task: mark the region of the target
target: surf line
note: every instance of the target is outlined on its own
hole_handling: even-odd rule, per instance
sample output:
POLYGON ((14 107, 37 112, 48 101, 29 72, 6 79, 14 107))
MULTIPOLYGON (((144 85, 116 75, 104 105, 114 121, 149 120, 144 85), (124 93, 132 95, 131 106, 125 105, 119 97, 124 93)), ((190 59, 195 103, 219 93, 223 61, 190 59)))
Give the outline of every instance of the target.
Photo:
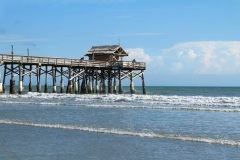
POLYGON ((74 125, 70 125, 52 124, 32 123, 28 122, 23 122, 11 120, 6 120, 2 119, 1 121, 0 119, 0 124, 19 125, 37 127, 48 128, 61 129, 76 130, 88 132, 92 132, 108 134, 114 134, 121 135, 136 136, 150 138, 154 138, 169 139, 185 141, 198 142, 213 144, 227 145, 236 146, 240 146, 240 142, 232 140, 217 139, 209 138, 201 138, 182 136, 177 136, 173 135, 161 134, 151 132, 147 133, 143 132, 139 132, 127 131, 116 129, 100 128, 86 127, 74 125))
POLYGON ((146 106, 142 105, 138 106, 128 105, 116 105, 100 104, 102 105, 96 104, 87 104, 89 103, 82 104, 84 103, 79 104, 73 103, 59 102, 53 103, 55 102, 27 102, 1 101, 1 103, 6 104, 17 104, 21 105, 25 104, 29 105, 32 104, 36 105, 55 106, 66 106, 83 107, 102 108, 130 108, 135 109, 133 108, 140 109, 156 109, 163 110, 181 110, 196 111, 200 111, 219 112, 240 112, 240 109, 230 108, 229 109, 225 108, 212 108, 194 107, 182 107, 156 106, 146 106))

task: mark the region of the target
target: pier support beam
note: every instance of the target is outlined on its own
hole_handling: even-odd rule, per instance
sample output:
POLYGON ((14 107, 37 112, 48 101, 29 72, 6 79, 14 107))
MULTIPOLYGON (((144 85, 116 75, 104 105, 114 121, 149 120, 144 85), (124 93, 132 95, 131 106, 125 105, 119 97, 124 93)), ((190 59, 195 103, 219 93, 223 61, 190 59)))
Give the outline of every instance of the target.
POLYGON ((52 66, 52 72, 53 84, 53 88, 52 93, 57 93, 56 84, 56 66, 52 66))
POLYGON ((133 94, 135 93, 134 86, 133 75, 132 70, 130 70, 131 74, 130 75, 130 93, 133 94))
POLYGON ((86 80, 85 71, 83 72, 83 76, 81 88, 81 94, 87 94, 86 80))
POLYGON ((111 74, 112 72, 109 68, 108 73, 108 94, 112 94, 112 79, 111 74))
POLYGON ((102 88, 103 87, 102 89, 104 90, 102 91, 104 95, 105 93, 106 95, 106 86, 105 77, 103 80, 102 88))
POLYGON ((32 65, 30 65, 29 71, 30 69, 29 78, 29 92, 32 92, 32 65))
POLYGON ((61 74, 60 87, 60 93, 64 93, 64 87, 63 74, 63 67, 61 67, 61 74))
MULTIPOLYGON (((81 92, 81 84, 80 79, 81 79, 80 75, 78 75, 78 81, 77 79, 78 83, 78 94, 82 93, 81 92)), ((80 73, 81 71, 80 67, 78 70, 79 74, 80 73)))
POLYGON ((146 93, 146 91, 144 79, 144 73, 142 69, 142 86, 144 96, 146 93))
POLYGON ((15 94, 15 81, 12 77, 12 79, 10 79, 10 94, 15 94))
POLYGON ((102 94, 106 94, 106 89, 105 76, 104 70, 102 70, 101 73, 101 84, 102 82, 101 87, 101 92, 102 94))
POLYGON ((92 74, 91 78, 92 82, 92 90, 91 94, 95 93, 94 92, 94 70, 92 68, 92 74))
POLYGON ((3 84, 1 78, 2 80, 2 73, 1 75, 2 67, 1 68, 2 64, 0 61, 0 93, 3 93, 3 84))
POLYGON ((41 72, 41 67, 39 63, 37 66, 37 92, 39 92, 40 94, 41 90, 40 78, 41 72))
POLYGON ((23 89, 22 82, 23 84, 22 77, 22 64, 19 64, 19 80, 18 89, 18 93, 21 94, 23 93, 23 89))
POLYGON ((79 84, 77 78, 75 76, 75 83, 74 87, 75 91, 75 94, 78 94, 79 92, 79 87, 78 89, 79 84))
POLYGON ((48 67, 46 65, 45 72, 45 80, 44 93, 48 93, 48 81, 47 83, 48 75, 48 67))
POLYGON ((71 75, 72 75, 71 71, 71 67, 69 67, 69 73, 68 82, 67 93, 72 93, 72 84, 71 75))
POLYGON ((72 93, 72 80, 68 80, 68 86, 67 93, 72 93))
POLYGON ((4 67, 4 71, 3 80, 2 88, 3 86, 3 93, 5 93, 5 87, 6 73, 7 65, 5 63, 4 67))
POLYGON ((113 93, 116 94, 117 93, 116 80, 116 73, 114 69, 114 80, 113 89, 113 93))
POLYGON ((121 69, 117 70, 119 71, 119 94, 123 94, 122 84, 121 75, 121 69))
POLYGON ((98 94, 99 94, 98 80, 98 72, 97 68, 95 72, 96 78, 95 85, 96 89, 95 93, 98 94))
POLYGON ((91 94, 92 94, 93 90, 92 81, 92 77, 90 75, 89 78, 88 89, 88 93, 91 94))
POLYGON ((15 94, 15 82, 14 77, 13 66, 13 62, 11 65, 11 73, 10 86, 10 94, 15 94))

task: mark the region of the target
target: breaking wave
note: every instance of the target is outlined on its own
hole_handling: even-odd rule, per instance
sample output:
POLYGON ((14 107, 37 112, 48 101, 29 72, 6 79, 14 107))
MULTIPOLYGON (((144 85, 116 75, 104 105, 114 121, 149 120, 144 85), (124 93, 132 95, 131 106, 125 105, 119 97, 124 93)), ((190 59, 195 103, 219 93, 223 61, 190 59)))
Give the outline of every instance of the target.
POLYGON ((229 112, 240 112, 240 97, 214 97, 192 96, 175 96, 153 95, 134 95, 124 94, 120 95, 110 94, 85 94, 81 95, 71 94, 65 94, 45 93, 29 92, 26 94, 21 95, 1 94, 0 97, 0 104, 9 104, 40 105, 63 106, 73 106, 88 107, 127 108, 139 108, 156 109, 179 110, 185 110, 206 111, 229 112))
POLYGON ((80 131, 91 132, 101 133, 110 134, 124 135, 131 136, 137 136, 139 137, 154 138, 169 139, 185 141, 198 142, 214 144, 229 145, 236 146, 240 146, 240 142, 239 141, 229 140, 220 139, 206 138, 195 137, 176 135, 166 134, 162 134, 150 132, 143 132, 127 131, 119 129, 104 128, 90 127, 81 126, 73 125, 52 124, 33 123, 31 122, 23 122, 12 120, 8 120, 2 119, 1 121, 0 119, 0 124, 19 125, 37 127, 50 128, 59 129, 78 130, 80 131))

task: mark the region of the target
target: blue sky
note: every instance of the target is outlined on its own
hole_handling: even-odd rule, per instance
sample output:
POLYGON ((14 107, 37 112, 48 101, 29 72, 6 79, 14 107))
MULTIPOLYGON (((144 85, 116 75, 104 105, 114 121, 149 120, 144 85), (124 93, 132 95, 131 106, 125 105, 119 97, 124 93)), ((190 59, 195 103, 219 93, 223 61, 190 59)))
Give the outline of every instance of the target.
MULTIPOLYGON (((138 61, 143 61, 147 62, 147 70, 145 71, 146 85, 171 86, 240 86, 240 0, 154 0, 150 1, 142 0, 1 0, 0 7, 0 53, 11 53, 11 45, 14 45, 15 54, 26 54, 29 47, 31 55, 40 56, 79 58, 83 56, 92 46, 117 44, 120 38, 121 45, 130 55, 124 60, 131 60, 134 58, 138 61)), ((139 80, 136 80, 136 85, 141 84, 139 80)))

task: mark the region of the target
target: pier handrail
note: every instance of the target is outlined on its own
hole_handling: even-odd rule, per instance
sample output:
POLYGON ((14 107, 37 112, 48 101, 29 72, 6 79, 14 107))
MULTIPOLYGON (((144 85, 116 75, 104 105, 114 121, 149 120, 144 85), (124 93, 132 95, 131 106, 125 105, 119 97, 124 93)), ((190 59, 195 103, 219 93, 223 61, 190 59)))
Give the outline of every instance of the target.
POLYGON ((112 68, 112 69, 116 68, 120 68, 139 69, 145 70, 146 68, 146 63, 144 62, 121 61, 109 61, 111 62, 92 60, 85 60, 74 58, 68 58, 48 57, 28 56, 20 55, 4 54, 0 54, 0 61, 4 63, 18 63, 33 64, 48 65, 52 65, 71 66, 93 67, 104 68, 112 68))

